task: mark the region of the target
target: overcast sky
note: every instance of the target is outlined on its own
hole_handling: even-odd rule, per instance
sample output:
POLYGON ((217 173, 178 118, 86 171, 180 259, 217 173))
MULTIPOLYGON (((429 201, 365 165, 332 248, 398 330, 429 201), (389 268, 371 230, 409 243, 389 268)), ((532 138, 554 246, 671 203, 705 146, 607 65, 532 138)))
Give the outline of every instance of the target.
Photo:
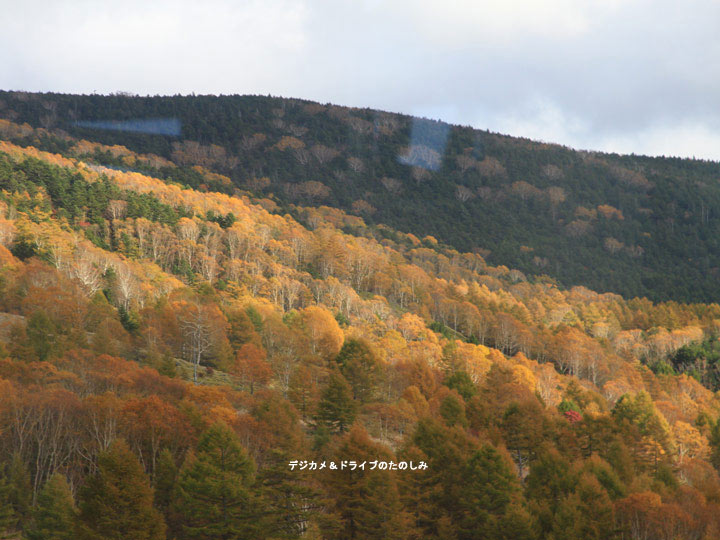
POLYGON ((414 114, 494 131, 587 149, 658 155, 675 155, 720 160, 720 0, 352 0, 171 0, 0 0, 0 89, 95 93, 125 91, 144 95, 187 93, 268 94, 414 114))

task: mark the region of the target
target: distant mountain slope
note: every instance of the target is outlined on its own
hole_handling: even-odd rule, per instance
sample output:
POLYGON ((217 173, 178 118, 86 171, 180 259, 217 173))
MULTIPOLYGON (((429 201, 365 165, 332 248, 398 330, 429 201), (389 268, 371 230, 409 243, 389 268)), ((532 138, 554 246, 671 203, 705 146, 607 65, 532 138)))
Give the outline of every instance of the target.
MULTIPOLYGON (((720 165, 711 162, 589 153, 417 118, 366 109, 352 109, 298 100, 255 96, 189 96, 153 97, 41 94, 0 92, 0 117, 105 144, 120 144, 136 152, 154 154, 181 166, 171 170, 162 163, 143 163, 134 167, 202 189, 200 176, 193 172, 196 165, 230 178, 235 187, 273 198, 286 210, 301 216, 292 206, 331 205, 421 237, 429 235, 458 249, 482 253, 489 263, 518 269, 528 274, 548 274, 566 286, 582 284, 593 289, 658 300, 715 301, 720 295, 720 185, 720 165)), ((62 140, 51 136, 30 142, 47 150, 62 152, 62 140)), ((95 152, 92 159, 105 165, 118 166, 112 153, 95 152)), ((234 186, 220 183, 208 188, 232 192, 234 186)), ((30 144, 17 133, 12 142, 30 144)))

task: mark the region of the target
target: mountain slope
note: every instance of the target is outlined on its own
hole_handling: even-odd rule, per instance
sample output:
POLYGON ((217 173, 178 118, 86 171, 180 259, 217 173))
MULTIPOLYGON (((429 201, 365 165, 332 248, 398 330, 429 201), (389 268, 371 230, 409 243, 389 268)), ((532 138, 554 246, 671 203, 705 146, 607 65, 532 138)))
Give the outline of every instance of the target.
MULTIPOLYGON (((429 235, 462 251, 477 250, 492 264, 509 266, 528 274, 547 274, 567 286, 578 284, 627 296, 644 296, 654 300, 713 301, 719 296, 720 166, 711 162, 589 153, 386 112, 323 105, 299 100, 252 96, 176 96, 172 97, 86 96, 0 92, 0 116, 51 130, 41 139, 18 131, 10 137, 18 144, 32 144, 51 151, 68 151, 69 146, 50 132, 60 129, 75 136, 108 145, 122 145, 138 153, 159 156, 152 162, 130 167, 199 188, 203 181, 193 169, 196 165, 228 177, 232 183, 209 183, 209 188, 232 192, 233 187, 273 198, 284 210, 296 213, 294 206, 330 205, 421 237, 429 235), (178 167, 168 168, 167 159, 178 167)), ((111 152, 75 149, 75 154, 109 166, 121 165, 111 152)))
MULTIPOLYGON (((0 447, 0 535, 67 535, 69 522, 89 536, 133 526, 133 535, 158 538, 164 522, 172 538, 219 535, 254 538, 570 538, 627 536, 640 528, 650 537, 712 538, 718 528, 720 425, 718 415, 720 305, 656 303, 525 279, 522 273, 390 228, 368 228, 362 219, 329 207, 298 209, 308 226, 278 212, 274 202, 195 190, 151 176, 86 162, 71 156, 89 147, 127 166, 161 165, 170 177, 178 172, 159 158, 24 128, 27 136, 66 146, 66 156, 0 141, 0 447), (393 468, 389 463, 426 463, 428 469, 393 468), (53 490, 60 477, 74 487, 53 490), (132 508, 103 502, 133 500, 132 508), (378 460, 388 464, 385 470, 369 470, 378 460)), ((201 184, 222 186, 226 180, 211 171, 194 169, 201 184)))

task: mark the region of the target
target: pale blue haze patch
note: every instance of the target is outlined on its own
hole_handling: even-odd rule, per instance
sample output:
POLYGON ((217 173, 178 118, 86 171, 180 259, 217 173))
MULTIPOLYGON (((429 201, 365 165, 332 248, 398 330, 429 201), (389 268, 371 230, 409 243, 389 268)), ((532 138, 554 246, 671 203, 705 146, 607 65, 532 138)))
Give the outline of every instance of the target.
POLYGON ((443 122, 421 118, 413 119, 410 144, 398 158, 399 163, 419 167, 435 171, 440 168, 445 151, 451 126, 443 122))
POLYGON ((180 136, 181 132, 181 123, 179 119, 175 118, 155 118, 153 119, 110 120, 87 120, 75 122, 75 126, 84 128, 152 134, 171 136, 180 136))

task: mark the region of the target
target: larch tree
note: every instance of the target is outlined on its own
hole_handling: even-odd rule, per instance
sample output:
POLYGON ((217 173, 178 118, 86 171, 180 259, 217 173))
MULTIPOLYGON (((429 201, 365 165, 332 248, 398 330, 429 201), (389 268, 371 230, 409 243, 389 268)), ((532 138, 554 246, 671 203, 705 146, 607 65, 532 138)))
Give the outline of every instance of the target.
POLYGON ((716 422, 713 426, 712 429, 709 442, 710 446, 710 461, 716 470, 720 471, 720 422, 716 422))
POLYGON ((76 537, 74 528, 77 511, 71 491, 65 476, 59 473, 55 473, 50 478, 38 495, 37 504, 33 512, 33 522, 27 533, 29 540, 72 540, 76 537))
POLYGON ((264 536, 259 530, 259 523, 262 513, 259 502, 250 489, 255 475, 255 466, 252 459, 240 444, 237 436, 226 424, 218 423, 213 425, 203 434, 198 443, 196 452, 188 456, 179 473, 174 494, 174 511, 179 517, 181 527, 180 538, 189 539, 220 538, 226 540, 252 539, 264 536))
POLYGON ((16 536, 16 526, 18 523, 18 517, 15 512, 12 503, 12 488, 8 478, 6 464, 0 464, 0 538, 9 538, 11 535, 16 536))
POLYGON ((537 519, 542 533, 549 535, 556 523, 556 515, 560 513, 564 501, 572 494, 579 480, 577 473, 573 469, 571 463, 555 449, 543 447, 538 452, 538 458, 533 464, 526 480, 526 494, 533 512, 537 519))
POLYGON ((406 538, 408 516, 404 513, 400 503, 396 479, 393 473, 387 471, 369 470, 371 461, 378 460, 392 461, 394 457, 388 449, 372 441, 363 427, 356 425, 340 440, 334 456, 336 462, 346 461, 367 462, 366 469, 350 470, 350 467, 340 471, 327 471, 324 483, 327 487, 331 500, 331 510, 339 519, 341 528, 329 534, 329 538, 358 539, 397 539, 406 538))
POLYGON ((30 475, 26 464, 19 453, 15 451, 11 458, 8 470, 8 477, 10 489, 9 494, 9 501, 13 508, 15 514, 21 523, 26 522, 30 515, 33 496, 33 492, 30 475))
POLYGON ((380 378, 382 368, 381 363, 369 342, 363 339, 352 338, 347 340, 336 357, 336 361, 339 366, 340 370, 352 387, 353 397, 362 403, 369 401, 374 397, 375 390, 380 378))
POLYGON ((256 480, 256 487, 260 492, 265 509, 262 521, 263 532, 271 537, 287 539, 304 537, 312 521, 318 514, 326 502, 321 499, 321 493, 312 472, 289 469, 288 464, 302 449, 297 448, 293 449, 278 447, 270 451, 262 469, 258 473, 256 480))
POLYGON ((319 398, 319 380, 321 371, 319 367, 306 364, 300 364, 295 370, 291 376, 289 383, 288 394, 288 398, 298 410, 301 414, 304 422, 312 413, 319 398))
POLYGON ((471 455, 465 466, 464 476, 465 492, 459 503, 459 514, 457 522, 458 538, 470 540, 474 538, 499 539, 507 538, 503 531, 512 521, 514 538, 528 540, 535 538, 533 522, 527 510, 523 512, 521 492, 519 482, 510 465, 495 448, 489 445, 485 445, 471 455))
POLYGON ((130 538, 138 540, 164 540, 166 526, 161 515, 153 505, 153 489, 139 462, 123 440, 117 440, 104 452, 98 456, 98 471, 94 476, 88 479, 80 494, 78 528, 76 537, 82 540, 124 540, 130 538))
POLYGON ((341 373, 336 370, 331 370, 327 386, 323 392, 320 400, 317 406, 317 411, 315 417, 315 421, 317 425, 331 432, 343 432, 347 430, 354 420, 357 412, 357 404, 353 398, 351 387, 341 373))

